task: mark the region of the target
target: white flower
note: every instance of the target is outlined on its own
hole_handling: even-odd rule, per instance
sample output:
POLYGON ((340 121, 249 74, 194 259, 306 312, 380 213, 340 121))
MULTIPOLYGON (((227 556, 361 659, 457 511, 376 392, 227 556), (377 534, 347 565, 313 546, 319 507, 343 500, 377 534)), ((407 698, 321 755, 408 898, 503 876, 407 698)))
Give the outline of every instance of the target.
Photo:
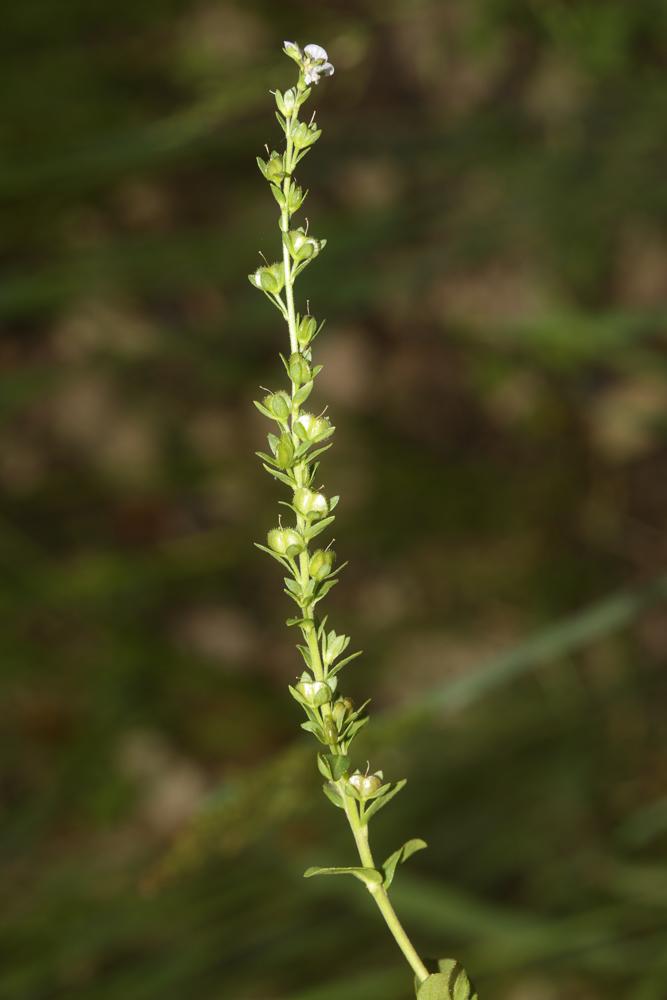
POLYGON ((312 44, 305 45, 304 51, 311 59, 326 62, 328 59, 328 54, 324 48, 316 44, 312 44))
POLYGON ((328 61, 328 54, 324 48, 316 44, 311 43, 305 46, 303 54, 304 58, 303 64, 305 80, 306 84, 317 84, 321 76, 328 77, 334 74, 334 65, 328 61))

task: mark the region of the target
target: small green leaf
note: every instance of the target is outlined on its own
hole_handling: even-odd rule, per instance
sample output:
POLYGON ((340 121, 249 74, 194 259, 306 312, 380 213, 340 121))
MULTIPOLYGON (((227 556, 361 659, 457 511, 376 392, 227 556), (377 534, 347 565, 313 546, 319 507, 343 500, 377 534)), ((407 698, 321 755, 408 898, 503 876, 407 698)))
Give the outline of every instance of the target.
POLYGON ((326 740, 322 728, 316 723, 311 721, 300 723, 300 727, 307 732, 313 735, 322 743, 326 745, 326 740))
POLYGON ((293 400, 293 404, 297 407, 303 404, 308 399, 313 387, 313 381, 311 380, 303 385, 294 395, 293 400))
POLYGON ((330 765, 332 777, 334 781, 338 780, 348 769, 350 764, 350 760, 348 756, 340 754, 331 754, 326 756, 330 765))
POLYGON ((439 959, 438 964, 439 972, 432 974, 422 984, 415 982, 417 1000, 478 1000, 478 997, 463 967, 458 961, 451 959, 439 959))
POLYGON ((323 786, 323 791, 327 798, 331 801, 333 805, 341 809, 345 809, 345 805, 341 796, 337 789, 332 785, 326 782, 323 786))
POLYGON ((437 973, 431 975, 419 985, 416 995, 417 1000, 451 1000, 451 995, 449 987, 449 976, 444 973, 437 973))
POLYGON ((329 671, 329 675, 332 676, 339 672, 342 668, 361 655, 363 651, 360 650, 353 653, 338 663, 329 671))
POLYGON ((275 479, 292 488, 294 487, 294 481, 287 475, 270 466, 263 462, 263 469, 270 474, 275 479))
POLYGON ((374 799, 364 813, 363 822, 366 823, 398 793, 407 783, 407 779, 402 779, 395 784, 393 788, 381 797, 374 799))
POLYGON ((305 533, 307 540, 310 541, 324 530, 336 520, 334 516, 329 517, 326 517, 320 521, 312 525, 305 533))
POLYGON ((382 884, 382 874, 378 871, 372 868, 358 867, 311 867, 306 870, 303 877, 308 878, 318 875, 343 875, 348 874, 353 876, 363 882, 368 887, 382 884))
POLYGON ((390 855, 382 866, 384 874, 384 885, 386 889, 391 886, 397 866, 403 863, 411 856, 418 851, 427 847, 426 841, 418 838, 414 838, 403 844, 401 848, 390 855))

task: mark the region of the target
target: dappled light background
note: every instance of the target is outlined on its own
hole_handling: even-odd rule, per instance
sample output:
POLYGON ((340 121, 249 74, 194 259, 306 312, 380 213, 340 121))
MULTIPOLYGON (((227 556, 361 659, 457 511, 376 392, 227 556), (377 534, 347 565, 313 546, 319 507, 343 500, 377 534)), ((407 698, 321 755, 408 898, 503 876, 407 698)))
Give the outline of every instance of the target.
POLYGON ((659 0, 337 0, 330 2, 24 0, 3 8, 0 107, 0 448, 2 909, 0 992, 4 1000, 407 1000, 411 979, 360 885, 300 878, 309 864, 351 864, 350 836, 320 791, 312 746, 298 736, 299 712, 285 689, 298 670, 278 568, 251 546, 275 523, 280 492, 253 457, 267 429, 252 405, 261 385, 277 388, 285 328, 245 276, 279 251, 275 207, 254 158, 280 140, 268 88, 289 86, 294 66, 279 52, 284 38, 326 45, 337 73, 315 93, 323 137, 301 166, 312 232, 330 242, 298 287, 328 326, 315 348, 324 368, 313 398, 339 428, 323 470, 328 491, 341 494, 336 549, 350 564, 328 602, 332 621, 366 651, 345 676, 355 699, 373 695, 373 719, 358 753, 409 786, 374 826, 380 858, 414 835, 430 842, 396 877, 396 906, 423 954, 459 956, 476 979, 483 1000, 663 1000, 667 993, 667 743, 666 738, 667 558, 667 7, 659 0))

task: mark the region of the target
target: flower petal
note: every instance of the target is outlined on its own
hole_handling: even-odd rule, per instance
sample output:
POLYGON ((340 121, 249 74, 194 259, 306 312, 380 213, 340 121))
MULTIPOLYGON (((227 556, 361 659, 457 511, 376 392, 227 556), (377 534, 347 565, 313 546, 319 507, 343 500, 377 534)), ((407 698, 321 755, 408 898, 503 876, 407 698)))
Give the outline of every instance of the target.
POLYGON ((328 54, 324 48, 316 44, 311 43, 305 46, 304 51, 311 59, 326 62, 328 59, 328 54))

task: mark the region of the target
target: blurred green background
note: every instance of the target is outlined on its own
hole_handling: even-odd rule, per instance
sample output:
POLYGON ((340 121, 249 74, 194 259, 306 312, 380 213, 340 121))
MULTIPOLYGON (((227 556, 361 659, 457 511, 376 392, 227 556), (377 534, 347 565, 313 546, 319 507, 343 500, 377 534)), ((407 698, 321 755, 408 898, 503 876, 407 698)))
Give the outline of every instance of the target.
POLYGON ((380 857, 415 835, 431 845, 396 877, 395 904, 423 954, 458 956, 476 978, 482 1000, 663 1000, 667 995, 667 680, 667 376, 667 6, 660 0, 341 0, 329 3, 222 0, 24 0, 2 9, 0 110, 0 409, 2 672, 0 997, 4 1000, 408 1000, 411 980, 361 886, 337 880, 302 881, 306 865, 352 863, 350 835, 325 799, 286 684, 298 670, 278 568, 251 547, 275 521, 279 491, 253 458, 267 428, 251 404, 260 384, 276 387, 285 329, 245 275, 277 250, 276 209, 253 158, 280 139, 267 89, 291 83, 294 66, 279 52, 284 38, 326 45, 337 71, 314 95, 324 136, 301 167, 313 232, 330 244, 299 286, 328 328, 316 346, 324 369, 315 395, 339 428, 324 471, 328 491, 341 494, 336 548, 351 564, 328 601, 333 622, 367 652, 346 674, 346 687, 357 699, 373 693, 374 716, 359 754, 410 785, 374 825, 380 857))

